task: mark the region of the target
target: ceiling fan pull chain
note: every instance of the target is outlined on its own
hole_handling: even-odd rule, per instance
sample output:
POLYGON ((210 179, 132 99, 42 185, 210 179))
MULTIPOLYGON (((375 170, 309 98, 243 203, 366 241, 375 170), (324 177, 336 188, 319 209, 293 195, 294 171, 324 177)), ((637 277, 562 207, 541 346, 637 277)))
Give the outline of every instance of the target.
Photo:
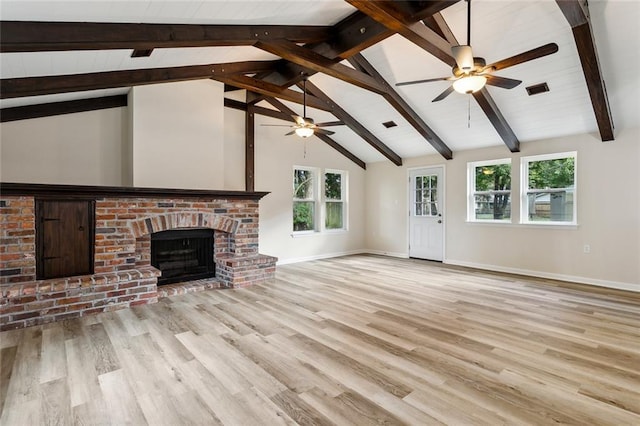
POLYGON ((468 98, 468 128, 470 128, 470 101, 471 95, 469 95, 468 98))

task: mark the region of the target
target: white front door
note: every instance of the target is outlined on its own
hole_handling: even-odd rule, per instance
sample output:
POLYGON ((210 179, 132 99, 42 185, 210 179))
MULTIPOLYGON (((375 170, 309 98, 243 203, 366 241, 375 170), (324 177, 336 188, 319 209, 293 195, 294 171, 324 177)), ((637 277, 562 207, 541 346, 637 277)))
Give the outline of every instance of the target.
POLYGON ((442 261, 444 248, 443 243, 443 181, 444 177, 443 167, 431 167, 429 168, 411 170, 409 181, 410 188, 409 241, 409 257, 442 261))

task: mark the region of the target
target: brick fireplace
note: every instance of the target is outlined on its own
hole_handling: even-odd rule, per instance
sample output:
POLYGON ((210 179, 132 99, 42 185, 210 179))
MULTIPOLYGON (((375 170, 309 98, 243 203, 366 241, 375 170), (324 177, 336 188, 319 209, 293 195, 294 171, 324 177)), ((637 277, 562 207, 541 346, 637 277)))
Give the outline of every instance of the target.
POLYGON ((0 286, 2 293, 0 304, 0 330, 18 328, 156 302, 162 296, 181 292, 181 288, 243 287, 266 281, 274 277, 276 258, 258 253, 259 201, 266 193, 233 191, 212 191, 136 188, 125 188, 2 183, 0 189, 0 222, 2 226, 0 245, 0 286), (36 233, 35 204, 39 199, 88 199, 95 202, 95 237, 93 249, 93 274, 50 279, 36 279, 36 233), (214 229, 214 246, 215 278, 193 282, 156 286, 160 271, 151 265, 151 234, 176 229, 214 229))

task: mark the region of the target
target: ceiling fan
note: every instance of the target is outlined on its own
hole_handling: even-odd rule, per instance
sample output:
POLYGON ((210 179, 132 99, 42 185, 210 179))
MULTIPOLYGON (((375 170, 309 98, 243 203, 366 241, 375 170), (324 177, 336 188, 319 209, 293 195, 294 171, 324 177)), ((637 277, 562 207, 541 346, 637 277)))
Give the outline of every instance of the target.
POLYGON ((511 89, 519 85, 523 81, 494 75, 493 72, 549 55, 559 51, 556 43, 550 43, 505 59, 486 65, 484 58, 473 56, 470 38, 471 22, 471 0, 467 0, 467 45, 452 46, 451 50, 456 64, 453 68, 453 76, 449 77, 426 79, 397 83, 396 86, 400 86, 439 81, 453 81, 452 85, 431 101, 434 102, 441 101, 454 91, 464 94, 473 93, 483 88, 485 84, 507 89, 511 89))
POLYGON ((326 135, 333 135, 335 132, 323 129, 324 127, 344 125, 343 121, 337 121, 318 123, 314 123, 313 119, 306 116, 306 77, 303 81, 303 116, 293 115, 292 116, 296 124, 289 126, 285 125, 263 124, 263 126, 290 127, 294 129, 284 135, 286 136, 295 134, 300 137, 307 138, 311 136, 315 133, 326 135))

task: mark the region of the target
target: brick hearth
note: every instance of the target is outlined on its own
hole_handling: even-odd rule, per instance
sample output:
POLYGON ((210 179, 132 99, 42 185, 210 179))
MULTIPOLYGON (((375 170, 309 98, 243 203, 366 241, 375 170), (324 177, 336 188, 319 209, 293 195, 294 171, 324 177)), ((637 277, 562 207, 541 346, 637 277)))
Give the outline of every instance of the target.
POLYGON ((259 200, 265 193, 164 190, 8 184, 2 184, 2 195, 0 199, 0 222, 2 226, 0 246, 0 286, 2 293, 0 304, 0 330, 23 327, 156 302, 161 297, 204 289, 241 287, 263 282, 274 277, 276 258, 260 254, 258 250, 259 200), (36 280, 36 247, 35 200, 41 193, 61 199, 79 194, 86 196, 93 193, 96 220, 95 239, 94 274, 81 276, 44 280, 36 280), (150 235, 155 232, 180 228, 210 228, 215 230, 215 252, 216 278, 157 287, 157 279, 161 273, 150 264, 150 235))

